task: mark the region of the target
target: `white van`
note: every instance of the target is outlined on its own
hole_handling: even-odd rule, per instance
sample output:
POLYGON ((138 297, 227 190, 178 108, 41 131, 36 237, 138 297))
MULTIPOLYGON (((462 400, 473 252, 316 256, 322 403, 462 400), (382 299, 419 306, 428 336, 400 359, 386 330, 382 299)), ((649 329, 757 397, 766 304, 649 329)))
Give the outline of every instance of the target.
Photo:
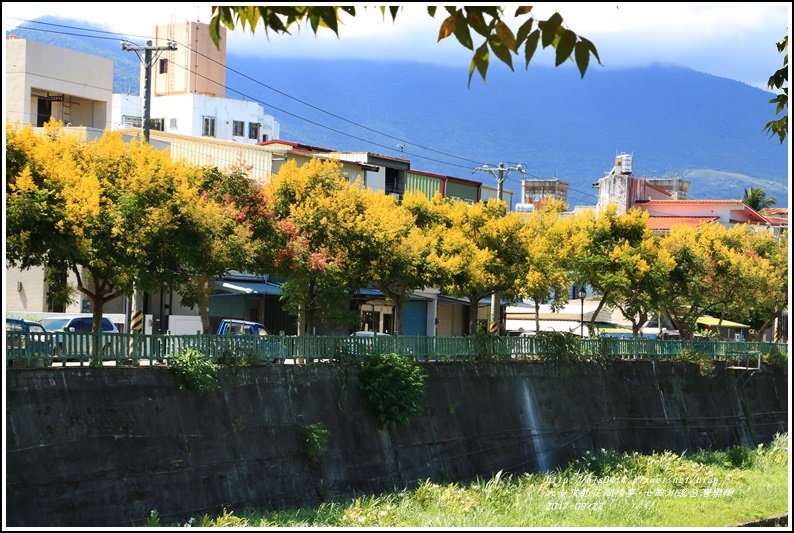
MULTIPOLYGON (((52 352, 56 361, 65 356, 67 361, 84 359, 91 356, 91 342, 85 335, 73 336, 58 334, 52 338, 52 352)), ((39 321, 47 332, 64 333, 91 333, 93 326, 93 314, 79 314, 77 315, 63 315, 44 318, 39 321)), ((103 316, 101 322, 102 334, 118 334, 119 330, 113 322, 107 317, 103 316)), ((102 353, 107 357, 113 354, 113 341, 103 339, 102 353)))

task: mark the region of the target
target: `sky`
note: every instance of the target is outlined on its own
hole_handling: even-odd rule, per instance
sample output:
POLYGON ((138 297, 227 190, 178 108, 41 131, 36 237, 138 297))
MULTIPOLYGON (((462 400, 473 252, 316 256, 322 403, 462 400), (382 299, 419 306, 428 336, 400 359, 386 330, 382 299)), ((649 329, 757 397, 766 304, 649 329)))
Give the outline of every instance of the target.
MULTIPOLYGON (((556 11, 561 14, 567 27, 596 45, 603 68, 614 69, 645 66, 654 63, 676 65, 735 80, 766 90, 769 77, 783 65, 783 55, 777 51, 776 43, 790 32, 791 4, 783 2, 765 3, 575 3, 533 3, 533 14, 539 19, 546 19, 556 11)), ((471 53, 451 37, 438 42, 438 30, 446 14, 441 6, 434 19, 429 16, 425 5, 407 4, 393 22, 388 14, 385 20, 375 5, 352 4, 356 6, 356 17, 343 16, 338 38, 331 30, 321 28, 317 35, 305 24, 290 35, 265 34, 261 27, 256 33, 237 31, 228 33, 227 53, 264 57, 343 58, 416 61, 468 69, 471 53)), ((4 29, 9 30, 25 21, 48 15, 98 24, 129 37, 140 37, 142 43, 150 35, 153 26, 181 21, 210 22, 212 4, 194 3, 122 3, 4 2, 2 6, 4 29)), ((538 50, 532 64, 552 64, 554 54, 549 50, 538 50)), ((512 22, 512 12, 518 4, 503 4, 506 8, 508 23, 515 32, 519 24, 512 22)), ((508 68, 494 59, 490 65, 508 68)), ((517 59, 515 69, 523 68, 523 62, 517 59)))

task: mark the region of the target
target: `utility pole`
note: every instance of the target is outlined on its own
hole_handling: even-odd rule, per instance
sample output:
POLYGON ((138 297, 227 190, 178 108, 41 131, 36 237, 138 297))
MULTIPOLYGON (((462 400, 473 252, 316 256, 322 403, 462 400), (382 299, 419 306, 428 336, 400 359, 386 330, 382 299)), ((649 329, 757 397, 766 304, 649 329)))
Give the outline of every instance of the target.
MULTIPOLYGON (((499 163, 497 167, 491 167, 487 165, 483 165, 474 169, 474 172, 482 171, 491 173, 497 180, 497 193, 499 201, 503 200, 503 184, 509 172, 514 170, 523 173, 525 172, 521 164, 511 167, 503 163, 499 163)), ((501 307, 498 294, 495 290, 491 299, 489 326, 490 333, 498 334, 501 315, 501 307)), ((508 205, 508 211, 510 210, 508 205)))
POLYGON ((150 112, 151 90, 151 71, 154 61, 158 57, 153 55, 153 51, 174 51, 177 49, 175 41, 168 39, 166 46, 153 46, 151 40, 146 41, 146 46, 134 46, 128 41, 121 41, 120 45, 123 51, 134 51, 137 53, 143 50, 144 56, 142 59, 144 71, 143 110, 143 118, 142 127, 144 140, 149 144, 150 132, 150 112))
MULTIPOLYGON (((144 70, 143 113, 142 129, 144 141, 148 144, 150 139, 151 70, 154 62, 159 54, 154 55, 153 52, 168 51, 173 51, 177 49, 175 41, 168 39, 166 46, 153 46, 151 40, 147 40, 145 46, 134 46, 128 41, 121 41, 120 46, 123 51, 135 51, 141 57, 139 52, 143 51, 145 55, 142 59, 144 70)), ((144 329, 143 316, 143 293, 135 282, 131 308, 130 333, 143 333, 144 329)), ((161 292, 160 298, 164 297, 161 292)))

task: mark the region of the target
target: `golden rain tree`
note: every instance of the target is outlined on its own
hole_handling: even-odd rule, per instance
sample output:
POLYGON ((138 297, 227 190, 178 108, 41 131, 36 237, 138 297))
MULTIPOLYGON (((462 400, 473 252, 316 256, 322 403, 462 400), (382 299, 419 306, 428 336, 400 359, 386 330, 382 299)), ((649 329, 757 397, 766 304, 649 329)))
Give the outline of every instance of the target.
MULTIPOLYGON (((527 223, 526 237, 527 259, 521 290, 522 296, 532 301, 537 310, 541 304, 550 304, 552 310, 559 310, 568 302, 568 289, 570 285, 569 274, 571 259, 578 248, 577 241, 577 232, 571 230, 570 225, 560 216, 567 206, 561 201, 551 201, 539 209, 526 215, 527 223)), ((535 312, 535 331, 540 332, 539 313, 535 312)))
MULTIPOLYGON (((603 211, 584 210, 573 218, 579 245, 573 257, 572 276, 579 284, 588 283, 602 296, 591 320, 591 326, 604 306, 615 306, 628 296, 635 297, 634 307, 639 304, 638 295, 632 293, 632 278, 648 267, 641 256, 644 242, 651 237, 647 224, 648 213, 635 208, 619 214, 615 205, 610 203, 603 211)), ((630 312, 634 313, 638 311, 638 307, 630 312)))
POLYGON ((364 261, 371 246, 362 230, 366 207, 361 188, 351 183, 341 173, 341 164, 337 161, 326 161, 315 158, 300 167, 293 161, 288 161, 265 187, 268 209, 272 211, 282 241, 277 247, 275 261, 280 271, 290 277, 282 286, 286 308, 298 316, 298 335, 304 335, 325 322, 354 324, 358 319, 348 306, 349 298, 362 287, 364 261))
POLYGON ((186 222, 180 231, 180 239, 171 245, 176 248, 175 261, 171 268, 175 276, 172 281, 181 297, 184 305, 197 307, 201 318, 203 333, 208 334, 213 333, 209 318, 209 305, 213 290, 213 281, 231 270, 258 272, 267 271, 273 266, 272 249, 275 231, 272 225, 272 215, 265 208, 266 203, 261 185, 251 181, 243 171, 223 172, 214 167, 204 167, 198 178, 195 202, 186 207, 186 222))
POLYGON ((379 191, 366 190, 362 192, 367 206, 363 228, 371 245, 371 252, 362 263, 364 279, 383 292, 387 299, 394 307, 394 333, 403 334, 402 317, 402 307, 413 291, 429 285, 432 266, 426 259, 430 249, 431 239, 420 226, 416 225, 416 218, 410 209, 404 206, 407 201, 410 205, 418 195, 427 202, 422 193, 411 193, 400 206, 394 198, 379 191))
POLYGON ((455 297, 467 297, 470 305, 468 333, 476 334, 479 303, 482 298, 490 297, 496 291, 505 301, 518 301, 521 295, 521 281, 526 262, 525 231, 526 225, 522 216, 514 212, 507 212, 504 201, 491 199, 487 202, 477 202, 471 205, 461 200, 446 201, 435 199, 431 204, 440 216, 433 232, 435 243, 428 258, 438 270, 441 290, 455 297))
POLYGON ((783 311, 789 307, 789 263, 788 231, 782 231, 778 239, 770 232, 755 232, 755 237, 751 243, 751 250, 748 255, 755 255, 767 262, 770 268, 762 270, 767 275, 761 279, 762 285, 757 293, 753 295, 752 301, 736 315, 739 321, 745 321, 755 327, 757 340, 761 340, 764 331, 774 325, 773 342, 779 342, 782 337, 783 311))
MULTIPOLYGON (((132 295, 134 282, 151 283, 157 272, 164 272, 173 261, 171 251, 183 222, 184 208, 195 200, 196 190, 191 184, 197 168, 173 162, 167 155, 136 141, 126 143, 119 132, 107 131, 99 138, 88 140, 83 134, 64 131, 60 123, 49 122, 41 135, 28 126, 7 125, 8 164, 6 235, 8 264, 24 269, 40 265, 52 272, 71 272, 76 280, 76 289, 93 304, 93 331, 101 331, 100 323, 105 303, 123 295, 132 295)), ((49 279, 67 294, 65 277, 49 279)))
POLYGON ((661 239, 661 246, 670 253, 676 263, 670 275, 670 282, 663 295, 666 310, 684 338, 690 338, 697 329, 697 320, 702 314, 712 313, 721 319, 735 319, 745 316, 748 310, 757 309, 769 314, 766 318, 773 319, 787 303, 787 293, 783 294, 784 278, 787 274, 787 261, 781 259, 779 244, 765 228, 741 224, 729 228, 713 223, 694 228, 677 226, 661 239))
POLYGON ((653 314, 658 314, 663 304, 662 296, 669 279, 669 275, 675 265, 674 260, 667 251, 660 246, 658 237, 649 233, 633 247, 627 241, 614 249, 611 255, 611 259, 618 269, 615 275, 607 282, 616 307, 620 310, 624 318, 631 323, 634 338, 640 335, 640 331, 653 314))
POLYGON ((780 291, 783 273, 787 271, 787 262, 780 263, 781 245, 764 226, 739 224, 730 228, 718 227, 711 225, 700 228, 699 234, 702 252, 706 258, 708 267, 706 280, 712 287, 707 296, 708 312, 720 319, 737 319, 745 315, 748 309, 764 310, 769 313, 768 318, 774 318, 787 304, 787 296, 783 300, 780 291))

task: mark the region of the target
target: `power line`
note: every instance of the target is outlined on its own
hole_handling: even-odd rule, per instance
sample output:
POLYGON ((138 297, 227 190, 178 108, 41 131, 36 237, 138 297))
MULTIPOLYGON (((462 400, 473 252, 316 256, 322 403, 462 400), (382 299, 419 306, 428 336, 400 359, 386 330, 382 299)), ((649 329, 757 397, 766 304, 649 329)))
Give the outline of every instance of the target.
MULTIPOLYGON (((408 156, 457 168, 468 169, 470 165, 459 164, 419 154, 412 151, 405 151, 405 146, 409 145, 419 149, 478 165, 487 166, 478 161, 421 145, 383 132, 331 112, 295 97, 236 70, 224 65, 228 71, 298 103, 359 128, 396 141, 402 157, 408 156)), ((220 85, 225 89, 239 95, 245 99, 256 102, 268 108, 330 131, 362 142, 388 150, 394 150, 393 146, 383 144, 348 133, 271 104, 237 90, 227 85, 220 85)), ((26 30, 72 35, 80 37, 114 40, 114 36, 121 36, 121 33, 44 22, 15 19, 30 23, 108 35, 108 37, 87 34, 71 33, 37 28, 19 27, 26 30)), ((516 179, 504 177, 510 181, 520 188, 521 183, 516 179)), ((522 173, 536 179, 544 179, 529 173, 524 169, 522 173)), ((195 51, 199 55, 218 64, 214 59, 195 51)), ((586 196, 597 198, 595 194, 578 192, 586 196)), ((190 46, 180 42, 179 45, 192 50, 190 46)), ((205 79, 210 79, 198 74, 196 74, 205 79)))
MULTIPOLYGON (((336 114, 292 96, 245 74, 222 64, 226 70, 294 101, 352 125, 397 141, 401 144, 408 145, 449 157, 476 164, 482 164, 482 162, 448 153, 421 145, 374 129, 336 114)), ((251 101, 257 102, 267 107, 314 125, 351 138, 390 150, 395 149, 391 146, 382 144, 360 137, 345 132, 317 122, 265 102, 257 98, 237 90, 227 85, 218 84, 223 88, 233 92, 251 101)), ((403 154, 451 166, 468 169, 471 165, 462 165, 421 155, 416 153, 401 151, 403 154)), ((221 64, 184 43, 178 44, 217 64, 221 64)), ((84 31, 86 29, 74 27, 34 21, 25 21, 40 24, 50 25, 84 31)), ((23 28, 30 30, 51 33, 66 33, 36 28, 23 28)), ((92 35, 70 34, 82 37, 112 39, 111 37, 100 37, 92 35)), ((112 35, 123 35, 118 33, 100 32, 112 35)), ((206 79, 210 79, 198 74, 197 75, 206 79)))

